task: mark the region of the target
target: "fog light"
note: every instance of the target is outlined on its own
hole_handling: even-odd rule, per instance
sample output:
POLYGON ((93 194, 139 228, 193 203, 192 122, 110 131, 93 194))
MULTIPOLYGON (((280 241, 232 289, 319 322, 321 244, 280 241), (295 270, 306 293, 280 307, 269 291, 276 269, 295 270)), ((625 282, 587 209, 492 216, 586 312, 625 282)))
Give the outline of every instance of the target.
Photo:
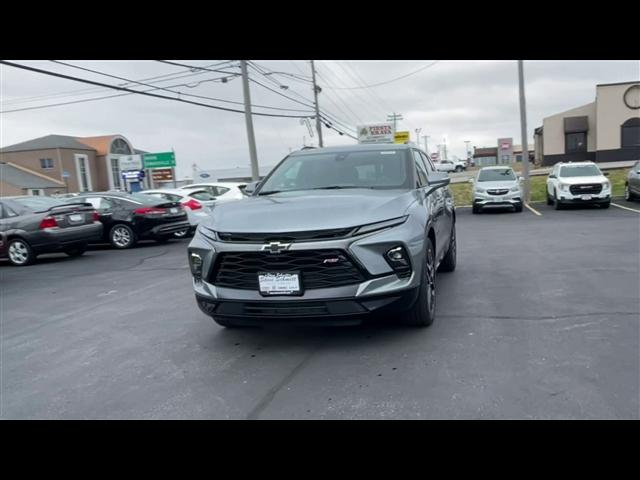
POLYGON ((198 253, 192 252, 189 255, 189 262, 192 275, 197 278, 202 278, 202 271, 203 261, 201 256, 198 253))
POLYGON ((387 262, 399 277, 403 278, 407 277, 411 275, 411 264, 408 255, 406 251, 403 246, 398 246, 393 248, 386 252, 385 259, 386 257, 387 262))

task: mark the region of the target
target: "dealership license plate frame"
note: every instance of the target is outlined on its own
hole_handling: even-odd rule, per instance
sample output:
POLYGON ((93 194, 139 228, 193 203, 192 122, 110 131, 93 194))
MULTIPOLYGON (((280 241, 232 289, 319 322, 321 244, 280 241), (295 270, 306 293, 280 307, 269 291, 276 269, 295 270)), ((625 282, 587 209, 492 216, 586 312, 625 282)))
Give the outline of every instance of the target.
POLYGON ((267 297, 280 296, 299 296, 303 295, 302 274, 298 271, 290 271, 286 272, 258 272, 257 276, 260 295, 267 297), (276 289, 268 289, 268 282, 272 280, 276 289), (280 290, 276 284, 276 283, 280 279, 280 290), (285 278, 278 279, 277 276, 285 276, 285 278), (298 288, 290 288, 295 285, 298 288), (288 284, 284 283, 286 282, 291 282, 288 284))
POLYGON ((589 201, 592 200, 593 196, 588 194, 585 194, 581 195, 581 200, 585 201, 589 201))
POLYGON ((81 214, 70 214, 68 217, 70 223, 74 224, 78 224, 83 222, 85 219, 83 215, 81 214))

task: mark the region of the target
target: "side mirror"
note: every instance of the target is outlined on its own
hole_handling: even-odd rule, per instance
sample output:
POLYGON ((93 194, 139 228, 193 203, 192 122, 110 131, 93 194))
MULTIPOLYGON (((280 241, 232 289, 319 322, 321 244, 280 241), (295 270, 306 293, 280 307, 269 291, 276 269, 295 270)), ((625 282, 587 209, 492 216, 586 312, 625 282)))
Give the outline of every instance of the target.
POLYGON ((253 181, 255 182, 248 183, 244 189, 244 193, 248 195, 252 195, 255 191, 259 185, 260 181, 253 181))
POLYGON ((428 181, 428 188, 426 193, 429 194, 439 188, 449 185, 451 180, 449 176, 445 173, 436 172, 431 174, 428 181))
POLYGON ((608 177, 610 174, 610 172, 603 172, 603 175, 608 177))
POLYGON ((520 182, 524 181, 524 177, 520 176, 519 175, 518 179, 520 182))
POLYGON ((556 175, 550 174, 548 178, 553 179, 558 178, 555 176, 556 175))
POLYGON ((472 178, 471 177, 468 181, 468 183, 473 184, 475 183, 475 180, 472 178))

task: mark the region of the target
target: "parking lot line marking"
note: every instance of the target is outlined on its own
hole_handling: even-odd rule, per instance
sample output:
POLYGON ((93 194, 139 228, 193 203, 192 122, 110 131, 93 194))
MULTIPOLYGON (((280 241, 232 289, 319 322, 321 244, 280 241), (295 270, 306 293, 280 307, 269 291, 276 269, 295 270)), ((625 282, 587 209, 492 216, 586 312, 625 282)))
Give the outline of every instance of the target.
POLYGON ((533 213, 538 216, 542 216, 543 215, 528 204, 525 203, 525 207, 527 208, 533 213))
POLYGON ((612 205, 619 208, 631 211, 638 213, 640 213, 640 210, 634 209, 627 207, 611 202, 611 206, 612 205))

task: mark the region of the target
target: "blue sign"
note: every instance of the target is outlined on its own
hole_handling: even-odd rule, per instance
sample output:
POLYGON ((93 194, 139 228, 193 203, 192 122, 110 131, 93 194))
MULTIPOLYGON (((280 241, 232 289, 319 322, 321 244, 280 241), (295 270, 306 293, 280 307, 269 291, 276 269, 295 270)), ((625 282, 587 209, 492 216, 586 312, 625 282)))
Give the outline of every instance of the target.
POLYGON ((64 178, 68 178, 70 177, 70 173, 67 171, 63 171, 62 176, 64 178))

